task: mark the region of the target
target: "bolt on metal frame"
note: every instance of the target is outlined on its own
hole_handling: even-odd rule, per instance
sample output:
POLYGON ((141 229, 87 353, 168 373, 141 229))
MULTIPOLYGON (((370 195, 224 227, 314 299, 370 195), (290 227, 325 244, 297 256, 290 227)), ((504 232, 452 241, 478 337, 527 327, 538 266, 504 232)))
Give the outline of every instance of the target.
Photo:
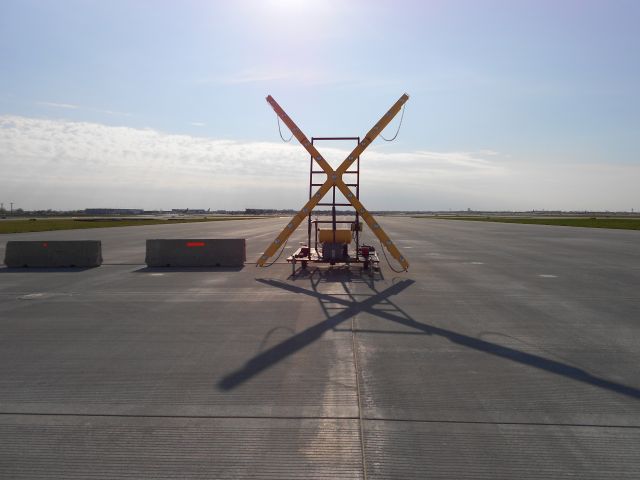
POLYGON ((342 179, 343 175, 390 122, 400 110, 409 97, 405 92, 371 129, 345 159, 336 170, 332 168, 315 147, 270 94, 266 99, 278 116, 289 129, 293 135, 327 174, 327 179, 297 214, 292 219, 282 231, 263 253, 257 261, 257 266, 263 266, 269 258, 273 256, 306 217, 310 215, 312 210, 322 199, 333 186, 337 187, 351 204, 359 215, 366 223, 382 244, 402 266, 404 270, 408 270, 409 264, 408 262, 372 215, 367 210, 342 179))

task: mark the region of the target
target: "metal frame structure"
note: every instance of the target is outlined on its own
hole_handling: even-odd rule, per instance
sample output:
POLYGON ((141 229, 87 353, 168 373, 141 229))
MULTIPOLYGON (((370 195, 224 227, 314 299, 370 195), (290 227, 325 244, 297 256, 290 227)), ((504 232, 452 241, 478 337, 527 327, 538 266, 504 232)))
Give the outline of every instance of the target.
MULTIPOLYGON (((296 263, 300 263, 303 270, 309 262, 317 264, 322 263, 328 263, 333 266, 337 263, 349 264, 362 264, 365 270, 377 271, 379 260, 374 246, 360 244, 360 233, 362 229, 359 213, 354 209, 353 214, 354 220, 337 219, 337 207, 353 207, 352 203, 337 203, 336 198, 336 186, 332 185, 331 202, 319 202, 317 206, 330 207, 331 220, 312 219, 314 209, 309 213, 307 230, 308 234, 307 244, 299 248, 287 258, 287 262, 291 263, 294 275, 296 263), (323 243, 323 250, 318 250, 318 236, 320 225, 331 224, 333 248, 340 245, 336 237, 338 225, 349 225, 349 231, 355 240, 355 250, 350 253, 348 249, 348 244, 342 244, 343 251, 339 258, 333 258, 334 253, 328 256, 323 243), (312 241, 312 231, 314 231, 313 242, 312 241)), ((347 187, 355 188, 355 195, 359 200, 360 187, 359 183, 360 175, 360 158, 358 157, 355 163, 355 168, 345 171, 345 175, 355 175, 355 180, 349 180, 355 183, 346 183, 347 187)), ((314 194, 314 187, 320 187, 324 184, 314 182, 314 175, 321 175, 325 174, 324 170, 315 170, 315 159, 310 155, 309 196, 310 200, 314 194)), ((319 141, 355 141, 357 146, 360 142, 360 137, 311 137, 312 146, 319 141)))
MULTIPOLYGON (((355 210, 355 221, 337 221, 336 216, 336 207, 353 207, 351 203, 336 203, 336 186, 332 186, 332 201, 329 203, 318 203, 317 206, 326 206, 331 207, 332 220, 312 220, 313 209, 308 216, 308 241, 307 245, 310 247, 312 243, 311 238, 312 225, 315 224, 316 231, 314 248, 317 250, 317 229, 319 225, 328 223, 332 225, 332 228, 335 233, 338 224, 347 224, 352 225, 356 240, 356 252, 358 251, 360 240, 359 236, 360 230, 359 214, 355 210)), ((309 194, 309 200, 314 196, 313 187, 322 187, 322 183, 313 183, 314 175, 321 174, 325 174, 324 170, 314 170, 314 158, 310 155, 310 171, 309 194)), ((356 161, 356 168, 343 173, 356 176, 355 183, 345 183, 349 187, 355 187, 355 195, 359 200, 360 185, 359 187, 360 171, 360 156, 356 161)), ((311 141, 312 145, 318 141, 356 141, 356 145, 360 143, 360 137, 312 137, 311 141)), ((310 251, 307 258, 311 259, 311 253, 310 251)))
MULTIPOLYGON (((335 171, 318 151, 312 141, 310 141, 270 94, 266 99, 277 115, 311 156, 310 191, 310 197, 308 201, 263 253, 257 261, 257 266, 264 266, 268 259, 277 252, 305 218, 310 217, 313 208, 318 205, 329 190, 337 188, 355 209, 357 215, 358 225, 360 218, 365 221, 371 230, 381 243, 401 265, 404 270, 408 270, 409 264, 373 216, 363 205, 343 180, 342 176, 347 173, 354 162, 358 161, 361 154, 367 148, 392 120, 409 98, 408 94, 403 94, 362 139, 357 138, 357 145, 335 171), (314 160, 321 168, 323 173, 327 175, 326 181, 318 185, 319 189, 312 193, 314 160)), ((335 213, 335 193, 332 206, 335 213)), ((359 180, 356 192, 359 194, 359 180)), ((335 221, 333 228, 335 233, 335 221)), ((357 170, 359 172, 359 163, 357 170)))

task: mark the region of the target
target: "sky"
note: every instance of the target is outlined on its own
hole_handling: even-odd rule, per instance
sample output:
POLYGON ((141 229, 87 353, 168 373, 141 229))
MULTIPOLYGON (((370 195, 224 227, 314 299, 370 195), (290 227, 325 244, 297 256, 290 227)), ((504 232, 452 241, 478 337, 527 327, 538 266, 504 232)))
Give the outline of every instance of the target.
MULTIPOLYGON (((301 208, 308 196, 309 156, 298 143, 281 141, 275 114, 264 98, 271 93, 307 136, 363 136, 405 91, 410 95, 398 137, 393 143, 377 139, 361 157, 361 200, 370 210, 640 210, 640 2, 621 0, 423 0, 381 0, 89 1, 0 1, 0 202, 25 209, 77 209, 95 207, 160 209, 183 208, 239 209, 250 208, 301 208)), ((356 144, 346 142, 318 143, 319 150, 336 167, 356 144)), ((399 126, 399 114, 383 133, 391 138, 399 126)))

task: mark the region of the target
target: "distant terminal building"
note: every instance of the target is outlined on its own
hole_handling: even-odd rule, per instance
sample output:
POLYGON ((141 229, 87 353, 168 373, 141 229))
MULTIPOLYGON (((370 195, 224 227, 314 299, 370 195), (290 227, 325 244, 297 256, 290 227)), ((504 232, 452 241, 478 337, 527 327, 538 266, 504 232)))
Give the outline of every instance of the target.
POLYGON ((276 210, 272 209, 262 209, 249 208, 245 209, 245 214, 250 215, 259 215, 272 214, 276 213, 276 210))
POLYGON ((208 213, 210 209, 207 210, 203 209, 190 209, 186 208, 188 209, 172 209, 171 213, 176 214, 204 214, 208 213))
POLYGON ((91 215, 139 215, 144 213, 144 209, 129 209, 107 208, 88 208, 84 210, 84 214, 91 215))

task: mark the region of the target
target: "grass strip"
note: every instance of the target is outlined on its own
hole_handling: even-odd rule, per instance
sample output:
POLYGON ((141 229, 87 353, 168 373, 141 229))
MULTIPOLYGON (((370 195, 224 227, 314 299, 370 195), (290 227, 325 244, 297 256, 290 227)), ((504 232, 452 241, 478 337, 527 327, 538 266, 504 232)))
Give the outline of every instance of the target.
POLYGON ((620 229, 631 230, 640 230, 640 218, 603 218, 591 217, 549 218, 530 218, 508 217, 474 216, 436 216, 434 217, 412 217, 415 218, 430 218, 452 220, 476 221, 508 223, 544 225, 569 226, 573 227, 596 228, 620 229))
POLYGON ((249 220, 262 218, 266 217, 211 217, 207 218, 189 218, 161 219, 109 218, 71 218, 49 219, 36 219, 4 220, 0 221, 0 234, 38 232, 60 230, 102 228, 137 226, 158 225, 182 223, 199 223, 220 221, 243 220, 249 220))

